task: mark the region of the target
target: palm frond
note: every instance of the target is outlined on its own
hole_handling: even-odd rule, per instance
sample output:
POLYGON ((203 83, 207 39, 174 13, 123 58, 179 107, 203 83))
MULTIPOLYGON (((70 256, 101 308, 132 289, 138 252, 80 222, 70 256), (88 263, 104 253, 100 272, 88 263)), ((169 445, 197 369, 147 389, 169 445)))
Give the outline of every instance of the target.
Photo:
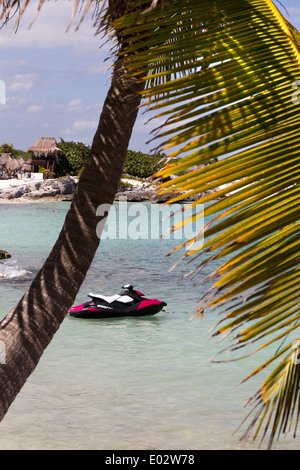
MULTIPOLYGON (((14 29, 17 30, 19 26, 21 20, 25 12, 30 4, 30 0, 0 0, 0 20, 3 24, 8 21, 12 18, 16 18, 14 29)), ((68 31, 75 17, 78 12, 82 12, 80 20, 78 25, 76 29, 78 29, 83 20, 87 14, 91 7, 93 7, 93 11, 99 20, 102 5, 104 7, 106 3, 106 0, 99 1, 97 0, 74 0, 74 4, 72 14, 71 12, 70 22, 67 28, 68 31)), ((29 26, 29 29, 31 27, 45 3, 45 0, 39 0, 35 14, 29 26)))
MULTIPOLYGON (((266 340, 265 346, 281 341, 288 333, 296 338, 299 321, 300 281, 298 240, 300 233, 299 209, 300 195, 299 189, 300 175, 299 149, 300 127, 300 34, 281 14, 271 0, 177 0, 155 5, 149 12, 149 2, 141 1, 141 6, 147 13, 136 18, 131 14, 117 22, 126 38, 126 24, 131 40, 123 54, 132 53, 128 66, 135 70, 148 70, 145 104, 164 125, 157 129, 153 142, 157 142, 157 150, 169 153, 169 163, 156 175, 160 177, 179 175, 161 185, 160 192, 172 195, 171 203, 184 198, 206 193, 189 207, 204 203, 206 220, 204 245, 196 252, 186 250, 187 244, 180 245, 184 252, 181 259, 193 266, 189 273, 197 283, 210 282, 210 287, 200 300, 202 308, 217 307, 224 317, 215 329, 213 335, 234 334, 232 350, 251 345, 256 341, 266 340), (208 277, 196 279, 212 261, 218 261, 218 266, 208 277), (196 165, 205 167, 192 172, 188 169, 196 165)), ((271 432, 270 444, 277 431, 286 432, 291 409, 295 409, 299 394, 298 380, 300 367, 291 360, 291 342, 285 350, 290 352, 258 392, 259 412, 252 423, 257 422, 259 430, 265 420, 271 432)), ((264 365, 256 370, 265 369, 264 365)))

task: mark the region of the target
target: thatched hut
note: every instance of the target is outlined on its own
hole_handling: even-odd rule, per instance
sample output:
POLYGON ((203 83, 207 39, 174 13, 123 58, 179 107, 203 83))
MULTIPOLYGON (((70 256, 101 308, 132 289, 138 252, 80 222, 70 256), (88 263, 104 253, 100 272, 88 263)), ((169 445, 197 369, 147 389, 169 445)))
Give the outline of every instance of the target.
POLYGON ((25 159, 24 161, 23 157, 18 157, 18 161, 22 166, 25 162, 25 159))
POLYGON ((14 172, 20 170, 21 170, 22 165, 19 161, 18 159, 12 158, 7 164, 6 166, 7 170, 14 172))
POLYGON ((32 161, 31 158, 23 163, 22 164, 22 168, 21 168, 23 172, 30 172, 31 170, 31 165, 32 161))
POLYGON ((56 174, 59 162, 59 156, 62 155, 62 151, 58 146, 56 141, 54 137, 40 137, 34 145, 26 150, 26 152, 31 154, 31 172, 39 172, 39 168, 44 168, 52 173, 56 174))
POLYGON ((16 158, 11 156, 12 155, 8 154, 1 153, 0 156, 0 165, 1 177, 5 176, 6 177, 12 175, 16 175, 17 172, 30 172, 31 170, 31 164, 28 165, 28 162, 24 162, 26 161, 21 157, 16 158))
POLYGON ((12 160, 12 158, 10 154, 4 153, 0 153, 0 164, 1 178, 7 175, 9 170, 8 167, 8 166, 12 160))
POLYGON ((1 169, 5 169, 10 162, 11 162, 12 158, 10 154, 2 153, 0 153, 0 163, 1 169))

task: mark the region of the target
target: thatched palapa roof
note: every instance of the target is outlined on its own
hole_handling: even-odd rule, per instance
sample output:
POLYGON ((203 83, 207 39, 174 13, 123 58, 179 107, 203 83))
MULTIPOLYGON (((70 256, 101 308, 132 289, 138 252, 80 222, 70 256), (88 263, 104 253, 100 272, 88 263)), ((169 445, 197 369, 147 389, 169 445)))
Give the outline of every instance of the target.
POLYGON ((30 162, 26 162, 22 164, 22 170, 26 172, 27 171, 29 171, 30 173, 31 169, 31 162, 29 163, 30 162))
POLYGON ((31 164, 31 160, 28 160, 26 163, 22 157, 17 158, 13 158, 10 154, 5 154, 1 153, 0 156, 0 170, 7 169, 5 170, 15 171, 17 170, 30 171, 31 167, 30 162, 31 164))
POLYGON ((5 163, 11 161, 12 157, 11 158, 11 154, 4 153, 0 153, 0 158, 1 162, 5 163))
POLYGON ((34 145, 26 150, 26 153, 31 153, 35 155, 40 155, 44 154, 45 156, 50 155, 55 155, 62 154, 61 150, 58 146, 56 141, 54 137, 42 137, 38 139, 38 140, 34 145))
POLYGON ((10 155, 10 154, 1 153, 0 156, 0 169, 5 169, 9 163, 12 159, 10 155))
POLYGON ((11 171, 17 171, 21 169, 22 168, 22 164, 18 159, 12 158, 10 162, 7 163, 6 168, 11 171))

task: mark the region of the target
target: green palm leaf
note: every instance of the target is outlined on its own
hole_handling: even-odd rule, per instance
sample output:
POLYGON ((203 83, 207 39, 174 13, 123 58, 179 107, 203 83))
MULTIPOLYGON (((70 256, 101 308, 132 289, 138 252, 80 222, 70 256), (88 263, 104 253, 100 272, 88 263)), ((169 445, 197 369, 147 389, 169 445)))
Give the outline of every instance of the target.
POLYGON ((128 68, 148 70, 145 104, 164 125, 155 129, 158 150, 169 152, 169 161, 158 177, 179 176, 161 185, 160 192, 172 195, 171 202, 212 190, 190 206, 205 203, 205 216, 210 219, 205 228, 205 243, 199 250, 184 250, 182 257, 193 267, 189 273, 198 282, 210 281, 210 287, 200 301, 202 308, 216 307, 225 314, 214 330, 213 335, 232 334, 231 351, 266 340, 257 350, 281 341, 289 334, 292 340, 268 361, 257 368, 254 373, 267 368, 273 363, 275 368, 253 399, 255 415, 249 429, 256 425, 255 438, 265 422, 271 445, 276 434, 288 432, 294 412, 297 426, 299 415, 299 364, 294 360, 299 318, 300 280, 298 239, 300 234, 299 203, 300 164, 299 160, 300 112, 298 93, 300 74, 300 36, 296 29, 284 18, 270 0, 176 0, 158 4, 140 1, 140 11, 121 19, 117 25, 135 34, 136 40, 130 42, 125 53, 132 53, 128 68), (212 260, 219 260, 218 268, 205 279, 196 279, 212 260), (198 170, 188 171, 194 165, 206 165, 198 170))

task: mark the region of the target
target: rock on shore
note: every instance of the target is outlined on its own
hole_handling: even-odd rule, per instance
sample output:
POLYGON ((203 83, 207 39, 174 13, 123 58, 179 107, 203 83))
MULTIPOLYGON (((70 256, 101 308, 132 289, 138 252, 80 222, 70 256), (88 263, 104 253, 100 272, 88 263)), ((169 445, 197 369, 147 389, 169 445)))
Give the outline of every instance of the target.
MULTIPOLYGON (((167 194, 159 195, 154 188, 149 187, 147 188, 133 188, 130 190, 123 191, 121 187, 115 196, 115 200, 120 200, 120 198, 125 198, 129 202, 136 202, 149 201, 157 203, 162 203, 166 202, 172 198, 171 194, 167 194)), ((184 193, 181 194, 184 201, 196 201, 205 195, 211 194, 214 191, 207 191, 207 192, 195 195, 191 197, 184 197, 184 193)))
MULTIPOLYGON (((21 185, 14 186, 13 180, 10 186, 0 191, 0 200, 17 200, 21 201, 54 199, 63 200, 71 200, 76 189, 77 183, 75 179, 66 177, 66 178, 41 181, 29 181, 21 185)), ((154 186, 146 182, 136 182, 132 180, 133 184, 129 187, 121 183, 118 191, 115 197, 116 202, 122 198, 126 198, 128 202, 135 202, 148 201, 160 203, 167 201, 172 197, 169 195, 158 195, 154 186)), ((184 200, 193 201, 197 200, 204 194, 198 194, 192 197, 188 197, 184 200)), ((206 195, 212 191, 208 191, 206 195)))
POLYGON ((11 258, 11 255, 5 251, 4 250, 0 250, 0 260, 7 259, 11 258))
POLYGON ((23 185, 15 187, 13 185, 7 188, 0 191, 0 199, 5 199, 9 200, 16 199, 21 199, 32 200, 50 198, 66 198, 66 199, 74 193, 76 188, 76 182, 72 179, 67 178, 59 180, 47 180, 43 181, 29 182, 23 185))

